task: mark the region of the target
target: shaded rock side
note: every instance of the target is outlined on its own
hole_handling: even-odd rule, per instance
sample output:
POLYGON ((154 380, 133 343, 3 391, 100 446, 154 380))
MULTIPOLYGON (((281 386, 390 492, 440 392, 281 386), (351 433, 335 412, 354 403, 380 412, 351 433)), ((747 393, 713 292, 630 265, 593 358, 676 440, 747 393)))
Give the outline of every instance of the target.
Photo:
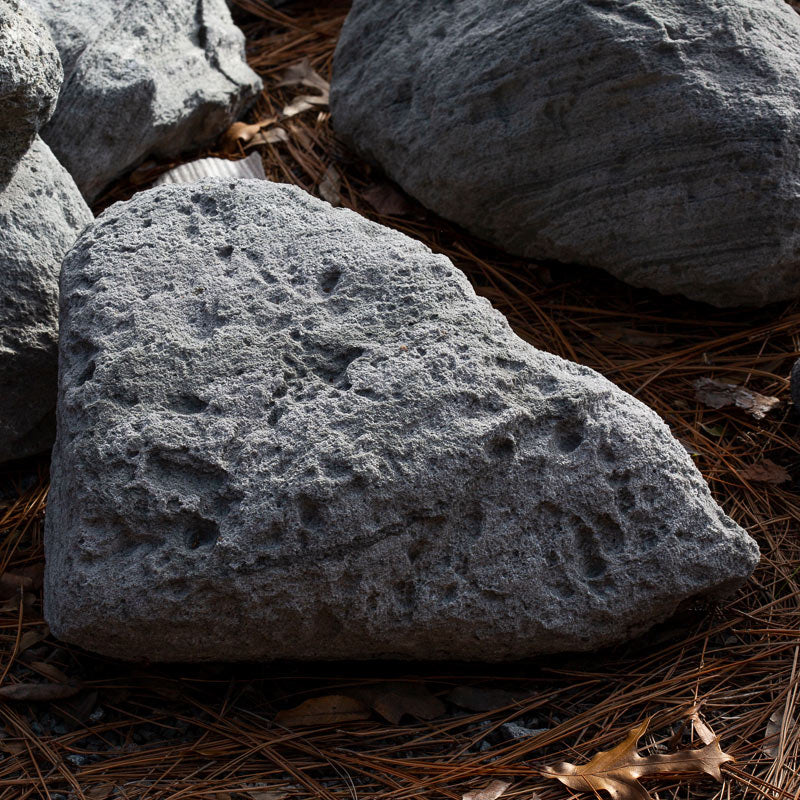
POLYGON ((51 29, 63 62, 66 77, 56 113, 42 135, 71 174, 88 200, 94 200, 106 185, 150 155, 164 159, 200 147, 214 140, 255 98, 262 86, 259 77, 246 65, 242 32, 233 25, 225 0, 69 0, 31 0, 51 29))
POLYGON ((63 77, 63 72, 57 49, 46 27, 27 4, 18 0, 0 0, 0 189, 8 183, 20 160, 28 149, 37 133, 50 117, 54 109, 63 77))
POLYGON ((110 208, 86 231, 64 261, 61 282, 59 426, 47 519, 46 618, 57 637, 122 659, 183 660, 223 659, 446 658, 496 660, 564 650, 584 650, 628 638, 665 618, 686 598, 727 593, 745 580, 759 557, 755 542, 719 509, 686 452, 652 411, 591 370, 535 350, 520 339, 449 261, 408 237, 315 199, 296 188, 260 181, 207 179, 196 184, 161 186, 110 208))
POLYGON ((55 435, 55 412, 57 381, 58 284, 61 259, 93 217, 73 181, 42 140, 37 137, 21 161, 10 182, 0 193, 0 388, 0 461, 29 456, 52 447, 55 435))
POLYGON ((513 253, 601 267, 628 283, 721 306, 758 305, 799 296, 800 268, 800 16, 780 0, 436 0, 355 0, 336 49, 331 99, 335 131, 357 152, 382 166, 389 175, 426 206, 513 253))

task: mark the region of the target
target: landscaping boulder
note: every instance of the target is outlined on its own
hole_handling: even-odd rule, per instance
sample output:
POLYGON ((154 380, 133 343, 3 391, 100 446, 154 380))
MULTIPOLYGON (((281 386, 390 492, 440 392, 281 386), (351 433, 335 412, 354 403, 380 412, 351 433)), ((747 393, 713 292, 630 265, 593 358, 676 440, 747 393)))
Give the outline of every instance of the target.
POLYGON ((47 29, 28 5, 18 0, 0 0, 0 190, 7 184, 37 133, 50 117, 55 107, 63 74, 58 52, 47 29))
POLYGON ((534 349, 519 338, 448 259, 409 238, 288 186, 255 180, 206 179, 198 183, 161 186, 113 206, 86 230, 64 261, 61 284, 59 424, 46 526, 46 618, 57 637, 115 657, 150 660, 395 658, 499 660, 565 650, 587 650, 631 637, 670 615, 685 599, 726 594, 746 580, 758 559, 758 546, 716 506, 686 451, 655 413, 592 370, 534 349))
POLYGON ((0 190, 0 387, 0 461, 28 456, 50 448, 55 437, 55 410, 57 379, 58 277, 62 258, 82 230, 93 218, 73 180, 38 136, 20 162, 9 183, 0 190))
POLYGON ((404 0, 355 0, 336 49, 331 96, 333 121, 339 136, 361 155, 377 163, 409 193, 431 209, 513 253, 601 267, 629 283, 722 306, 757 305, 799 296, 800 286, 800 15, 780 0, 404 0))
POLYGON ((74 178, 89 201, 94 200, 109 182, 134 167, 147 156, 168 158, 205 145, 216 138, 254 99, 262 86, 259 77, 246 65, 243 34, 233 24, 225 0, 69 0, 31 0, 51 29, 63 61, 66 77, 56 113, 42 135, 74 178))

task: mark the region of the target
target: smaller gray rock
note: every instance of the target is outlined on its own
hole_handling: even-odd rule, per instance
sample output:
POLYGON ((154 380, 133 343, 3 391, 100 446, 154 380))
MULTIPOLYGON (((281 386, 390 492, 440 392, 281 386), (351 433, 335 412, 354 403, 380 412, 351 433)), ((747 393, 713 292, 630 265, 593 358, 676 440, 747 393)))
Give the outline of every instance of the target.
POLYGON ((523 726, 513 722, 509 722, 500 726, 500 731, 503 737, 507 740, 516 740, 533 737, 547 732, 549 728, 538 728, 534 729, 523 726))
POLYGON ((93 218, 73 181, 42 140, 37 137, 23 158, 9 183, 0 193, 0 388, 0 461, 23 457, 43 451, 52 445, 55 432, 54 412, 57 376, 58 278, 62 258, 82 230, 93 218))
POLYGON ((213 141, 255 98, 263 83, 246 64, 243 34, 233 23, 224 0, 137 0, 121 3, 116 0, 32 0, 50 29, 59 50, 67 76, 54 117, 42 134, 60 161, 74 177, 85 197, 91 202, 110 182, 150 156, 170 158, 213 141))
POLYGON ((55 107, 63 77, 63 72, 57 49, 47 29, 34 12, 21 0, 0 0, 0 187, 8 183, 20 160, 27 150, 36 134, 49 119, 55 107))

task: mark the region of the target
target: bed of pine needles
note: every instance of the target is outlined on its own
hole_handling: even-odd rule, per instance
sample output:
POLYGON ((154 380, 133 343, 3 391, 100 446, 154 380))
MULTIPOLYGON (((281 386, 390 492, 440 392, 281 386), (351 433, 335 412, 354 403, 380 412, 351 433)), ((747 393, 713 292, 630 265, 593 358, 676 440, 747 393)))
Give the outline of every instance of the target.
MULTIPOLYGON (((764 556, 754 579, 724 606, 690 608, 633 644, 590 656, 568 656, 506 666, 401 664, 134 666, 94 656, 52 640, 43 621, 41 601, 42 531, 48 484, 47 459, 6 466, 0 475, 0 645, 0 688, 49 680, 71 687, 59 701, 0 700, 0 800, 35 798, 95 800, 238 800, 459 798, 498 777, 511 782, 506 798, 553 800, 575 796, 540 772, 545 765, 564 760, 580 763, 620 740, 632 725, 652 715, 651 733, 642 741, 650 750, 693 743, 692 713, 698 712, 737 761, 723 769, 725 783, 672 779, 649 786, 653 798, 799 798, 798 737, 793 710, 800 677, 800 416, 790 408, 788 374, 800 351, 800 304, 780 305, 761 310, 721 310, 628 287, 598 271, 520 260, 483 244, 404 197, 377 172, 337 144, 327 111, 314 109, 284 122, 289 141, 259 146, 268 176, 318 193, 326 175, 336 177, 341 204, 422 240, 450 257, 509 320, 520 336, 538 347, 593 367, 655 409, 690 451, 723 508, 758 539, 764 556), (510 690, 514 698, 482 712, 455 709, 429 722, 407 717, 393 725, 376 716, 360 721, 293 729, 276 722, 276 713, 311 697, 342 694, 389 679, 424 688, 440 698, 457 686, 510 690), (736 408, 710 409, 696 399, 693 382, 702 376, 729 381, 783 401, 760 421, 736 408), (504 722, 535 719, 541 732, 521 740, 501 736, 504 722), (750 468, 768 462, 787 471, 780 483, 754 480, 750 468)), ((262 0, 237 0, 236 18, 247 34, 249 63, 265 78, 265 89, 249 121, 267 117, 295 97, 298 89, 277 86, 286 68, 304 60, 329 79, 336 38, 347 9, 347 2, 301 3, 284 15, 262 0)), ((114 186, 98 207, 129 196, 170 164, 147 164, 114 186)))

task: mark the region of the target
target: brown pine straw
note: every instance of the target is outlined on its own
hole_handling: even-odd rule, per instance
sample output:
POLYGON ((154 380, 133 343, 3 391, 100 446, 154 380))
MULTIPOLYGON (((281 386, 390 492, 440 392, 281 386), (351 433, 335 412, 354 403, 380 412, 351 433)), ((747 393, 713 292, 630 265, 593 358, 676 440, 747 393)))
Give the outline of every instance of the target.
MULTIPOLYGON (((800 679, 800 529, 798 416, 789 405, 787 375, 800 350, 800 305, 787 303, 762 310, 720 310, 628 287, 595 270, 521 261, 484 244, 411 202, 408 216, 381 216, 363 195, 385 179, 335 141, 328 113, 312 110, 285 122, 289 142, 260 148, 269 178, 298 184, 314 194, 330 165, 342 176, 342 204, 421 240, 452 258, 484 296, 507 315, 518 334, 536 346, 593 367, 655 409, 690 450, 724 509, 757 538, 765 555, 754 579, 729 602, 715 607, 691 607, 638 642, 590 656, 566 656, 507 666, 390 664, 149 666, 115 663, 47 638, 28 647, 31 632, 44 634, 36 569, 42 562, 42 526, 47 488, 46 461, 4 468, 0 503, 0 571, 35 576, 32 584, 1 604, 0 641, 2 685, 48 681, 48 664, 84 686, 75 697, 49 703, 0 702, 0 799, 49 798, 172 800, 251 800, 255 791, 277 791, 291 798, 352 799, 456 798, 496 777, 513 780, 507 797, 530 800, 536 791, 546 800, 575 796, 540 774, 541 766, 562 760, 583 762, 599 749, 614 745, 636 721, 655 715, 646 746, 687 746, 694 737, 688 718, 696 708, 737 762, 725 768, 726 784, 675 779, 649 786, 657 798, 799 798, 798 731, 793 718, 800 679), (525 698, 488 712, 451 714, 425 723, 407 718, 397 726, 373 719, 312 729, 285 730, 274 722, 276 711, 313 696, 342 692, 389 677, 421 683, 440 697, 461 684, 521 691, 525 698), (711 410, 697 402, 692 384, 699 376, 727 380, 782 399, 782 406, 759 422, 738 409, 711 410), (479 742, 504 722, 536 714, 546 731, 528 739, 500 741, 482 750, 479 742), (746 480, 741 471, 766 459, 785 467, 793 480, 778 486, 746 480), (776 711, 784 720, 773 749, 763 747, 768 721, 776 711)), ((249 63, 265 78, 266 88, 250 118, 263 119, 297 96, 296 87, 276 88, 282 71, 305 58, 326 78, 330 77, 333 48, 347 9, 345 2, 299 4, 282 14, 263 0, 239 0, 235 15, 247 34, 249 63)), ((99 206, 128 197, 171 164, 146 165, 112 189, 99 206)))

